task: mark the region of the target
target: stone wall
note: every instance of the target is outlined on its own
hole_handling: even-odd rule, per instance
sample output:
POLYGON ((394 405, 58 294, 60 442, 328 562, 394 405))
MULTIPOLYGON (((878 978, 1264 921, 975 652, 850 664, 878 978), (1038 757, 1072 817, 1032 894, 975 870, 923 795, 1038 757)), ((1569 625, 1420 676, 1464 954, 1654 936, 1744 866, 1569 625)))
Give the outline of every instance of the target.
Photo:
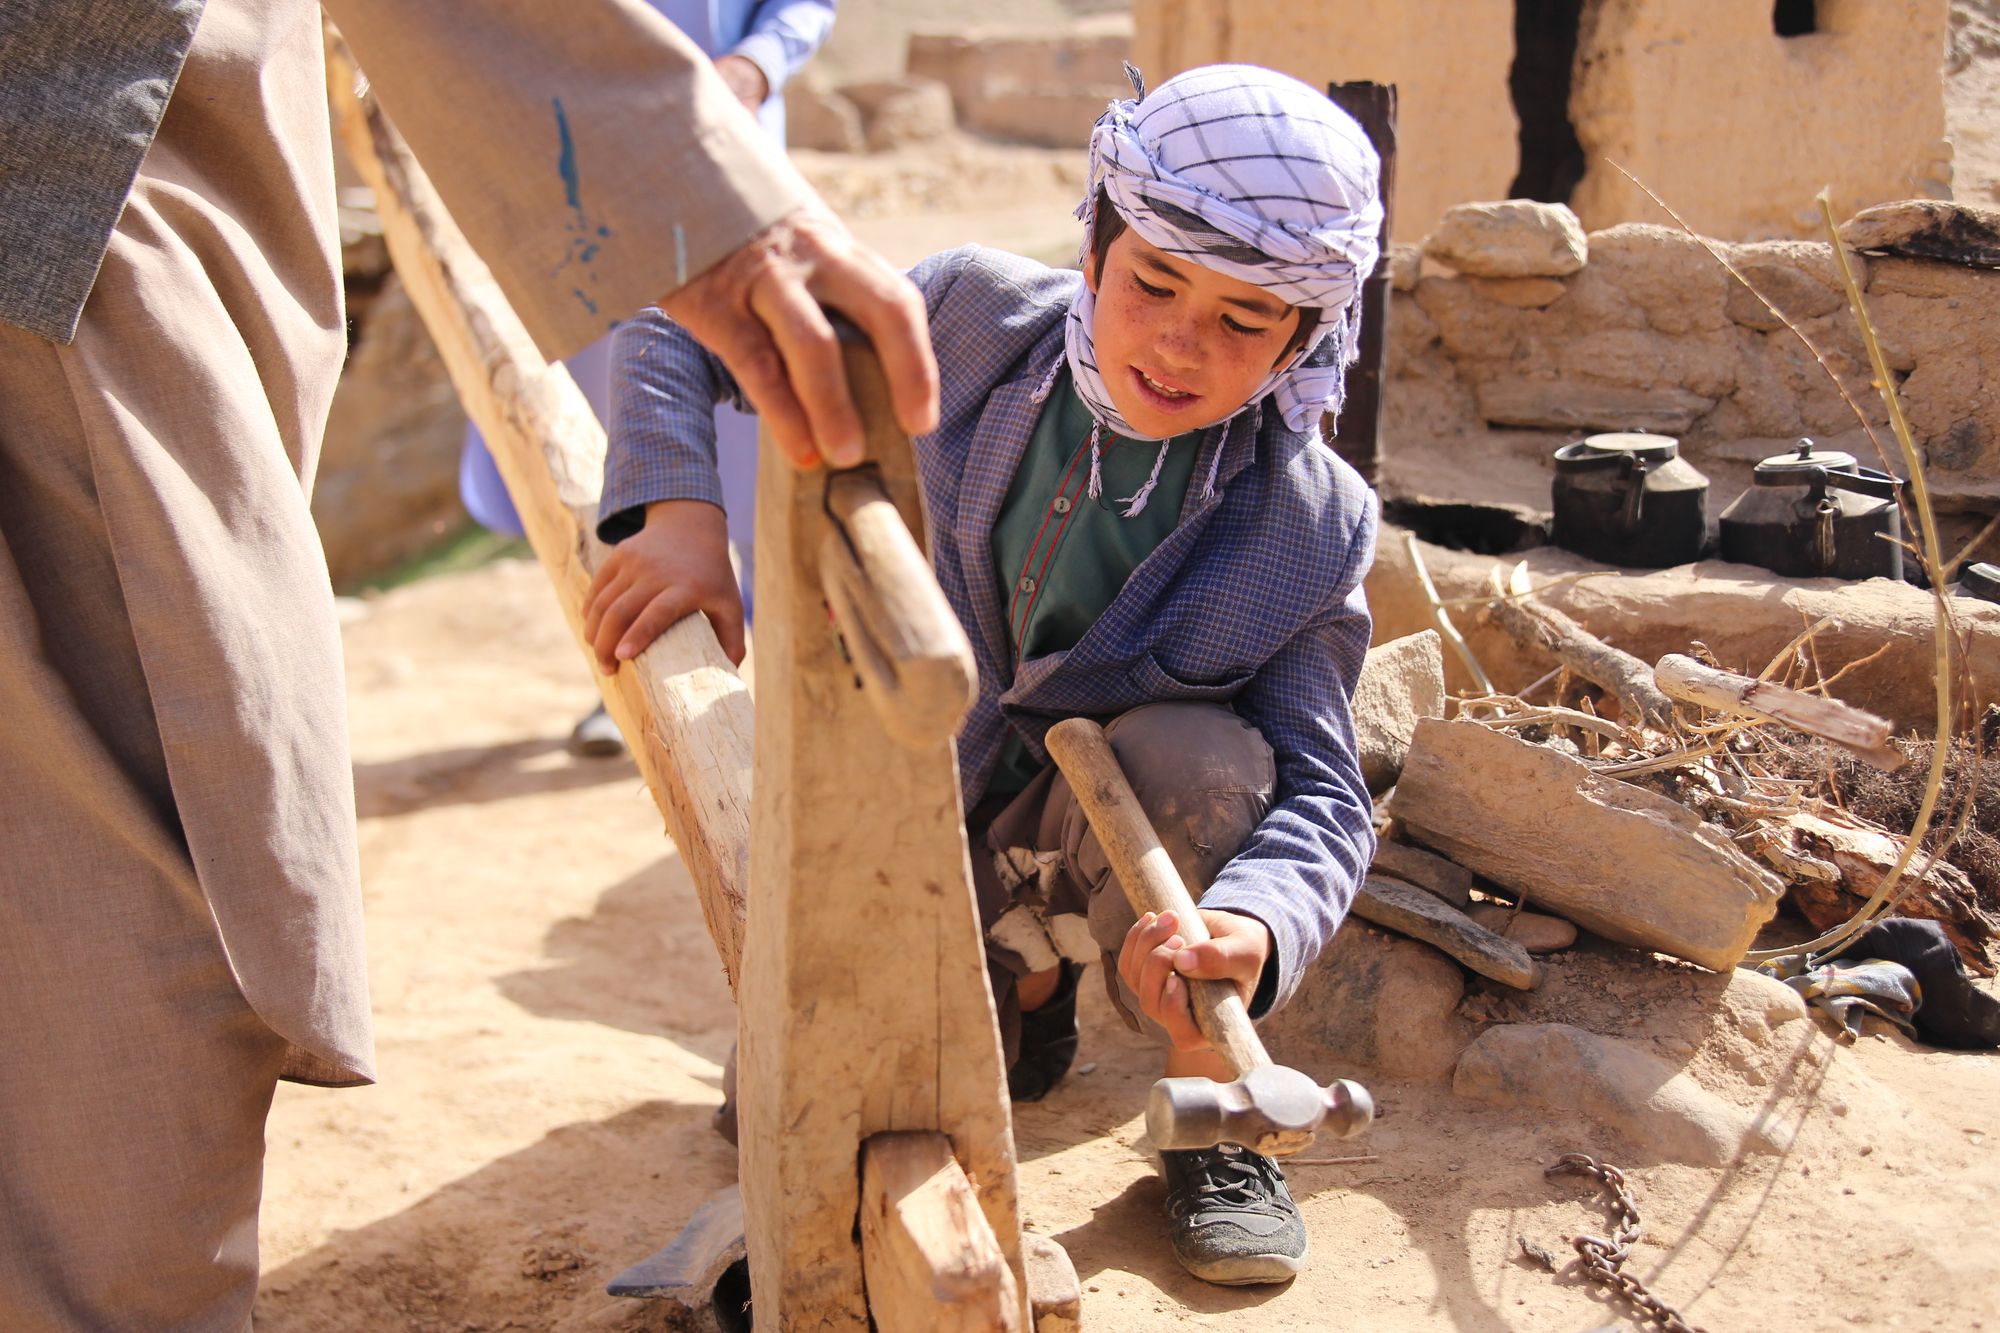
POLYGON ((1121 68, 1130 48, 1132 27, 1129 15, 1113 14, 1083 20, 1055 34, 1010 30, 961 30, 911 34, 906 69, 910 76, 937 80, 949 89, 959 127, 984 136, 1052 147, 1085 147, 1094 123, 1111 100, 1131 95, 1121 68))
MULTIPOLYGON (((1385 490, 1436 499, 1497 500, 1546 510, 1552 450, 1595 430, 1652 430, 1680 437, 1684 455, 1712 477, 1711 512, 1747 484, 1749 466, 1809 435, 1874 467, 1880 462, 1854 410, 1801 341, 1686 233, 1650 224, 1624 224, 1589 234, 1579 268, 1572 253, 1551 254, 1545 222, 1496 222, 1523 209, 1469 204, 1431 236, 1421 260, 1408 248, 1395 257, 1383 452, 1385 490), (1466 243, 1465 214, 1486 218, 1479 250, 1466 243)), ((1986 363, 2000 361, 2000 271, 1953 262, 1873 253, 1852 254, 1940 509, 1970 517, 2000 511, 2000 397, 1986 363)), ((1872 425, 1886 419, 1826 243, 1776 241, 1715 246, 1811 338, 1872 425)), ((1933 215, 1913 206, 1904 212, 1918 225, 1933 215)), ((1539 205, 1542 213, 1567 216, 1559 205, 1539 205)), ((1974 211, 1939 206, 1962 220, 1974 211)))
MULTIPOLYGON (((1744 240, 1812 235, 1811 197, 1824 184, 1847 210, 1914 195, 1948 198, 1952 171, 1945 134, 1943 70, 1949 0, 1817 0, 1818 32, 1793 38, 1776 35, 1771 0, 1584 0, 1569 112, 1589 162, 1572 202, 1589 228, 1662 217, 1609 163, 1628 167, 1704 233, 1744 240)), ((1519 165, 1518 121, 1507 84, 1514 48, 1515 0, 1315 0, 1136 0, 1134 61, 1155 81, 1202 62, 1243 61, 1271 66, 1315 84, 1367 79, 1398 84, 1400 102, 1397 232, 1421 236, 1454 202, 1505 197, 1519 165)))

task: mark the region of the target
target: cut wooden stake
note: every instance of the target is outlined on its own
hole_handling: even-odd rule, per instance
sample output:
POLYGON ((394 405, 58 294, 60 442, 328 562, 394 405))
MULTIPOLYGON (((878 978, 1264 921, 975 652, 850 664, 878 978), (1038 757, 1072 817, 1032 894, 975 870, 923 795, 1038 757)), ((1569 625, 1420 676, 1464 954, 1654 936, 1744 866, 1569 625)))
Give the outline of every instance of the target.
MULTIPOLYGON (((945 1136, 937 1133, 888 1133, 869 1138, 862 1150, 861 1245, 869 1311, 879 1333, 1022 1333, 1022 1303, 1016 1279, 945 1136)), ((788 1322, 778 1327, 806 1327, 788 1322)))
POLYGON ((1481 926, 1462 913, 1429 894, 1397 880, 1372 875, 1365 878, 1356 895, 1352 910, 1357 917, 1433 945, 1475 972, 1517 989, 1530 990, 1539 986, 1544 972, 1521 945, 1481 926))
POLYGON ((372 99, 358 96, 356 69, 339 38, 329 33, 329 86, 341 143, 373 191, 395 269, 445 363, 460 400, 485 438, 562 608, 661 812, 691 878, 732 988, 736 986, 744 926, 748 857, 753 708, 747 691, 702 616, 690 616, 662 634, 644 654, 609 679, 597 674, 594 653, 583 637, 582 605, 592 577, 608 554, 594 534, 605 450, 603 427, 565 368, 548 364, 488 270, 454 224, 410 150, 372 99))
POLYGON ((1683 654, 1668 654, 1655 665, 1654 676, 1662 691, 1676 699, 1727 714, 1768 720, 1839 745, 1867 763, 1884 771, 1894 771, 1904 765, 1907 757, 1888 743, 1893 725, 1885 719, 1834 699, 1804 693, 1784 686, 1708 666, 1683 654))

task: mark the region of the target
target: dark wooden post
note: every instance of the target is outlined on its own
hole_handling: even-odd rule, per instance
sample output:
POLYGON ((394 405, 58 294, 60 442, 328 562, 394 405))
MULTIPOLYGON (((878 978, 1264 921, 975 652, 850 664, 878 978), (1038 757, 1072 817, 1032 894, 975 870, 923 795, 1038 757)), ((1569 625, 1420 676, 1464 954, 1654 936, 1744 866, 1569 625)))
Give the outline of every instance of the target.
POLYGON ((1337 436, 1330 417, 1323 430, 1337 452, 1373 486, 1376 480, 1386 353, 1386 334, 1390 290, 1389 257, 1395 179, 1397 96, 1396 86, 1365 82, 1329 84, 1328 96, 1363 127, 1381 159, 1381 194, 1384 209, 1378 266, 1362 288, 1362 322, 1359 358, 1347 371, 1345 407, 1339 419, 1337 436))

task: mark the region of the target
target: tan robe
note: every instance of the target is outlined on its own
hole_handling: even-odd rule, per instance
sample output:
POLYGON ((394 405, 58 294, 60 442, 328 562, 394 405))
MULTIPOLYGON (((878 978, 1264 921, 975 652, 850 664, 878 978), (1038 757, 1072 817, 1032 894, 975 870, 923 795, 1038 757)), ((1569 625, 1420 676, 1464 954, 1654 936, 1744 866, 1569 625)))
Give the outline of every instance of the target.
MULTIPOLYGON (((277 1077, 350 1084, 374 1077, 339 641, 307 495, 345 341, 318 8, 306 0, 213 0, 68 348, 0 324, 0 1329, 242 1329, 254 1298, 263 1122, 277 1077)), ((347 0, 327 6, 550 355, 572 351, 802 202, 808 194, 686 40, 633 0, 347 0)))

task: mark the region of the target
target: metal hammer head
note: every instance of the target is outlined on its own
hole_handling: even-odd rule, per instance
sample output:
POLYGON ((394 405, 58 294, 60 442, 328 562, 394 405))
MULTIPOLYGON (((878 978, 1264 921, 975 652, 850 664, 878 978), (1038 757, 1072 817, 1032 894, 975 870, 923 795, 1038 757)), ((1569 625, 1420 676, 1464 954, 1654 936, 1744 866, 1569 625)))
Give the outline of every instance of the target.
POLYGON ((1349 1137, 1370 1125, 1375 1111, 1368 1091, 1353 1081, 1338 1080, 1324 1089, 1303 1073, 1274 1063, 1254 1067, 1232 1083, 1220 1083, 1204 1078, 1168 1078, 1156 1082, 1149 1097, 1146 1120, 1149 1134, 1158 1150, 1184 1150, 1234 1142, 1266 1156, 1288 1156, 1308 1146, 1322 1127, 1339 1138, 1349 1137))

